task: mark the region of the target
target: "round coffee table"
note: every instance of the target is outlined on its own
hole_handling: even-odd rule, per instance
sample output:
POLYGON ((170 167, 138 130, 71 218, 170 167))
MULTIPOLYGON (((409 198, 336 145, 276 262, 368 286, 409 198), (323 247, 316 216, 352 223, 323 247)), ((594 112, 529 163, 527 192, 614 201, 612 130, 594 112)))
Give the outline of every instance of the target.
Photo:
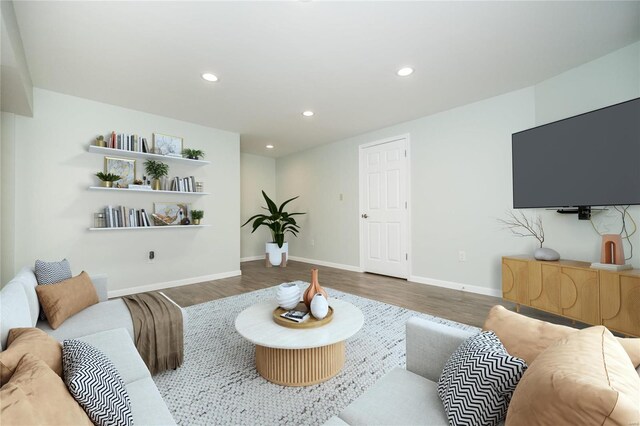
POLYGON ((235 322, 236 329, 240 335, 256 345, 255 357, 257 370, 261 376, 274 383, 287 386, 307 386, 325 381, 337 374, 343 368, 345 357, 345 340, 357 333, 364 323, 364 317, 360 309, 347 302, 330 298, 330 305, 334 310, 334 316, 331 322, 318 328, 302 329, 294 329, 281 326, 275 323, 272 317, 272 312, 277 306, 275 299, 253 305, 239 314, 235 322))

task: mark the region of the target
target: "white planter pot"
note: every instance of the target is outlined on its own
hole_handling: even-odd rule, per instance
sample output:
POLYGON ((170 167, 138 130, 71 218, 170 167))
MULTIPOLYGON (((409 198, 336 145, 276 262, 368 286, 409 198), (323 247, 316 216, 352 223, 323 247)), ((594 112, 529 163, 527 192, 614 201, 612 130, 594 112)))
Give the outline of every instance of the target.
POLYGON ((282 261, 282 253, 285 253, 285 259, 289 260, 288 259, 288 244, 286 241, 281 248, 275 243, 266 243, 266 252, 269 256, 270 263, 274 266, 279 266, 282 261))
POLYGON ((302 295, 302 291, 297 284, 293 283, 285 283, 278 286, 276 293, 276 297, 278 305, 284 309, 289 310, 295 308, 298 304, 302 295))
POLYGON ((320 320, 326 317, 328 313, 328 307, 329 309, 328 300, 320 293, 316 293, 312 299, 310 305, 310 309, 312 314, 316 319, 320 320))

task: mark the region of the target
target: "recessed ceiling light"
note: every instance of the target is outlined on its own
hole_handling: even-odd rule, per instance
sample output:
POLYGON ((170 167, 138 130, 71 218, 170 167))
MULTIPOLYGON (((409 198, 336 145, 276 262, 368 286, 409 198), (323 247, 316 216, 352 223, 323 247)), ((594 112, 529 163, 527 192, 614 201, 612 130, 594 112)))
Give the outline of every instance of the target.
POLYGON ((202 76, 203 79, 210 82, 214 82, 218 81, 218 77, 215 75, 211 73, 206 73, 202 74, 202 76))
POLYGON ((265 146, 267 147, 265 148, 269 149, 273 149, 274 147, 274 145, 269 144, 265 146))
POLYGON ((410 75, 415 71, 411 68, 409 67, 405 67, 398 70, 397 73, 398 76, 405 77, 410 75))
POLYGON ((302 112, 302 115, 306 117, 310 117, 314 115, 314 112, 309 110, 302 112))

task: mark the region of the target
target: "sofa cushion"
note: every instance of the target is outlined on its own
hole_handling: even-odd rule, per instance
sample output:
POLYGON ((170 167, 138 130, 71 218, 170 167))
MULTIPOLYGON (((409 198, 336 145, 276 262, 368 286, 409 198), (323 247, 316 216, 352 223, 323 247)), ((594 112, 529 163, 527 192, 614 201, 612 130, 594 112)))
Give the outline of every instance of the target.
POLYGON ((96 304, 88 307, 68 319, 54 331, 46 320, 38 322, 37 327, 61 342, 67 339, 71 339, 117 328, 125 328, 131 337, 133 334, 133 325, 129 311, 124 302, 120 298, 96 304), (108 317, 108 321, 104 320, 108 317))
POLYGON ((127 384, 145 378, 151 377, 150 373, 136 349, 130 335, 125 329, 121 328, 101 332, 77 338, 79 340, 89 344, 104 353, 111 361, 118 371, 124 383, 127 384))
POLYGON ((98 297, 95 289, 87 273, 83 271, 82 273, 75 277, 54 284, 39 286, 36 289, 40 303, 49 323, 53 329, 57 328, 69 317, 79 312, 87 307, 98 303, 98 297))
POLYGON ((339 416, 343 421, 351 425, 398 424, 414 425, 423 424, 436 426, 448 424, 444 409, 438 396, 436 383, 401 368, 395 368, 379 380, 362 395, 341 412, 339 416))
POLYGON ((492 331, 486 331, 469 338, 461 344, 451 356, 444 368, 438 384, 438 393, 442 401, 450 424, 461 425, 496 425, 504 419, 512 395, 527 366, 524 360, 509 355, 497 336, 492 331))
POLYGON ((83 408, 94 424, 101 426, 114 425, 133 425, 133 420, 131 409, 131 405, 126 388, 117 370, 108 358, 103 353, 87 343, 77 340, 66 340, 63 344, 63 357, 64 379, 70 392, 83 408))
POLYGON ((28 301, 22 285, 18 282, 10 281, 0 292, 0 341, 2 349, 6 348, 6 343, 9 331, 13 328, 26 327, 32 327, 28 301))
POLYGON ((29 353, 40 359, 59 376, 62 377, 62 352, 60 343, 42 331, 36 328, 12 328, 9 333, 7 343, 7 350, 0 352, 0 385, 4 385, 11 377, 14 373, 18 364, 25 354, 29 353))
POLYGON ((174 425, 175 422, 171 414, 151 377, 147 377, 127 384, 126 388, 130 398, 133 417, 133 423, 136 425, 174 425))
POLYGON ((26 354, 22 358, 9 382, 0 388, 0 416, 2 424, 11 425, 93 425, 82 409, 69 393, 61 378, 52 371, 42 360, 31 354, 26 354))
POLYGON ((12 280, 20 283, 23 287, 28 301, 32 324, 29 326, 33 328, 37 322, 40 311, 40 307, 35 288, 38 284, 33 269, 28 267, 23 267, 12 280))
MULTIPOLYGON (((496 305, 490 311, 484 323, 483 330, 491 330, 496 334, 511 355, 524 359, 530 366, 537 356, 552 344, 579 330, 574 328, 555 324, 527 317, 518 313, 512 312, 500 305, 496 305)), ((640 366, 640 338, 619 338, 620 342, 625 349, 635 367, 640 366)))
POLYGON ((57 283, 72 277, 70 265, 67 259, 64 259, 60 261, 49 262, 38 260, 35 263, 35 275, 39 285, 47 285, 57 283))
POLYGON ((523 376, 513 396, 507 415, 507 425, 558 424, 607 424, 627 425, 640 424, 640 380, 621 345, 604 326, 596 326, 570 334, 541 353, 523 376))

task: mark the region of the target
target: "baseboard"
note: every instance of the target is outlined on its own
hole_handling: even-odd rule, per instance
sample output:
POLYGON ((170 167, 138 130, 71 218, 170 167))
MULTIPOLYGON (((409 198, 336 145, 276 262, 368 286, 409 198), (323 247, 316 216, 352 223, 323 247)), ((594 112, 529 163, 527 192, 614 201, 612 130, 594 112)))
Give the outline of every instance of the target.
POLYGON ((241 262, 253 261, 258 260, 264 260, 265 258, 265 254, 257 256, 252 256, 241 258, 240 261, 241 262))
POLYGON ((313 259, 309 259, 296 256, 289 256, 289 259, 292 260, 322 266, 345 270, 355 272, 364 272, 360 267, 349 265, 340 264, 318 260, 313 259))
POLYGON ((411 275, 407 281, 423 284, 431 285, 446 288, 491 296, 498 297, 502 297, 502 292, 498 289, 491 289, 484 287, 477 286, 447 281, 429 278, 422 277, 411 275))
POLYGON ((108 298, 120 297, 126 295, 144 292, 166 289, 172 287, 177 287, 186 285, 232 277, 241 275, 241 271, 239 270, 222 273, 195 277, 178 280, 133 287, 122 289, 108 291, 108 298))

